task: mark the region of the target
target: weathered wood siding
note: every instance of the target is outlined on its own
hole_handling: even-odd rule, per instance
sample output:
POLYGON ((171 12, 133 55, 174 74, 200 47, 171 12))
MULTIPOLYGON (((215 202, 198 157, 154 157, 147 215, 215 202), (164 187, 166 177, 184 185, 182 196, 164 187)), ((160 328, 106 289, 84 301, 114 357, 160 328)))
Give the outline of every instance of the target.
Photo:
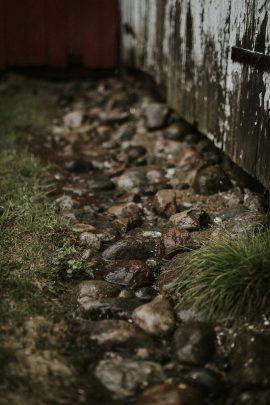
POLYGON ((270 190, 270 68, 266 71, 232 61, 231 56, 231 47, 236 46, 270 55, 270 0, 120 0, 121 18, 122 60, 125 65, 134 66, 151 74, 162 88, 170 104, 174 108, 188 121, 197 125, 199 130, 206 134, 231 157, 233 161, 259 180, 270 190))

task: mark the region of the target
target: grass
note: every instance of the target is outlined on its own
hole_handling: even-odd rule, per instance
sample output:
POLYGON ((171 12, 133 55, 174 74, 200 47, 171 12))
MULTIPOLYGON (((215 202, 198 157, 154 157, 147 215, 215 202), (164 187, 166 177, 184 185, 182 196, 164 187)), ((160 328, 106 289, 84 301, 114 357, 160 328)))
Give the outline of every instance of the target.
POLYGON ((205 244, 202 248, 189 254, 181 267, 178 278, 173 289, 178 299, 178 305, 193 303, 193 307, 203 311, 210 320, 216 320, 223 317, 244 318, 251 320, 257 319, 263 313, 269 314, 270 302, 270 229, 260 230, 233 236, 227 234, 222 239, 205 244))

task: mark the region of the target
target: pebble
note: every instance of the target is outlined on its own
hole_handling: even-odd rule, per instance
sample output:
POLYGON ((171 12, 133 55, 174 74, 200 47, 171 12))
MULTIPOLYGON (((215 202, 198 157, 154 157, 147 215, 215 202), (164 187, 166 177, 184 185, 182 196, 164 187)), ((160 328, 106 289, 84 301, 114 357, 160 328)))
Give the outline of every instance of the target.
POLYGON ((176 191, 174 190, 168 189, 164 189, 166 190, 159 190, 156 194, 153 201, 154 206, 157 213, 164 216, 169 217, 173 215, 177 212, 176 191))
POLYGON ((159 243, 154 243, 155 239, 137 238, 132 238, 131 237, 121 240, 112 245, 105 250, 102 255, 105 260, 142 260, 144 261, 158 253, 159 243))
POLYGON ((64 125, 68 128, 73 129, 80 127, 82 124, 83 119, 83 115, 81 111, 72 111, 63 116, 64 125))
POLYGON ((197 230, 200 228, 208 225, 210 221, 210 217, 209 216, 204 210, 196 209, 190 209, 173 215, 169 218, 169 222, 176 226, 181 228, 181 229, 193 231, 193 230, 197 230))
POLYGON ((168 116, 169 110, 167 105, 162 103, 150 103, 145 111, 146 125, 149 130, 153 130, 158 129, 164 126, 165 125, 167 116, 168 116))
POLYGON ((143 286, 152 284, 154 280, 153 272, 143 261, 137 260, 117 260, 109 264, 108 264, 103 272, 105 280, 108 282, 124 287, 133 288, 137 288, 143 286))
POLYGON ((142 208, 138 205, 132 202, 127 202, 129 203, 117 204, 109 208, 107 211, 108 214, 119 219, 126 219, 127 221, 127 226, 128 228, 133 227, 139 225, 142 221, 142 216, 143 212, 142 208))
POLYGON ((189 250, 193 247, 194 247, 194 243, 189 232, 180 228, 176 226, 166 229, 163 233, 163 238, 164 252, 166 259, 170 259, 171 258, 177 254, 184 251, 189 250))
POLYGON ((159 294, 154 300, 149 303, 144 304, 135 309, 132 315, 133 321, 142 329, 147 333, 154 336, 164 336, 170 334, 176 326, 175 317, 173 311, 169 302, 166 298, 159 294))
POLYGON ((177 359, 181 363, 188 364, 197 366, 198 365, 202 366, 208 362, 211 361, 215 352, 215 339, 216 341, 215 333, 213 329, 209 324, 201 322, 187 322, 178 328, 175 332, 173 336, 173 352, 177 359))
POLYGON ((199 194, 205 195, 209 195, 228 190, 231 188, 231 184, 230 180, 227 175, 222 168, 218 165, 214 165, 210 166, 204 167, 198 170, 193 182, 192 186, 195 192, 199 194))
POLYGON ((137 400, 136 405, 204 405, 205 403, 202 396, 200 392, 195 389, 184 384, 164 383, 162 384, 156 385, 145 390, 137 400))
POLYGON ((77 223, 72 227, 72 231, 77 233, 90 232, 95 232, 96 230, 96 229, 93 225, 89 224, 81 223, 77 223))
POLYGON ((98 300, 102 298, 107 298, 116 297, 119 293, 120 289, 116 286, 101 280, 85 280, 87 281, 82 281, 78 286, 78 302, 80 303, 86 297, 93 300, 98 300))
POLYGON ((104 346, 107 348, 118 347, 126 347, 131 349, 135 346, 143 347, 144 346, 151 346, 152 342, 151 339, 138 328, 132 324, 126 321, 122 320, 108 320, 106 319, 101 321, 91 322, 87 325, 87 329, 89 332, 89 336, 90 340, 96 341, 99 345, 104 346))
POLYGON ((129 169, 116 179, 115 180, 117 186, 120 190, 129 191, 133 191, 144 184, 145 183, 145 179, 141 171, 136 170, 132 169, 129 169))

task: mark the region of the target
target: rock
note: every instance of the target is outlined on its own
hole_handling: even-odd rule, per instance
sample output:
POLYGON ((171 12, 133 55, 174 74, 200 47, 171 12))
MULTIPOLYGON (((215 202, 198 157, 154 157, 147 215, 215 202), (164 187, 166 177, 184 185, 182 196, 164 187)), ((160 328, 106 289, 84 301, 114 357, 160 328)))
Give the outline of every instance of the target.
POLYGON ((78 174, 82 173, 86 173, 94 169, 91 161, 81 159, 77 159, 69 162, 65 164, 65 169, 71 172, 78 173, 78 174))
POLYGON ((99 345, 104 346, 107 348, 118 347, 128 347, 129 349, 135 346, 151 346, 152 343, 150 338, 135 326, 126 321, 122 320, 103 320, 99 321, 87 323, 85 330, 89 331, 89 336, 90 340, 96 341, 99 345))
POLYGON ((170 334, 176 326, 174 314, 170 304, 166 298, 160 295, 159 294, 152 302, 144 304, 135 309, 132 315, 132 318, 137 325, 147 333, 154 336, 164 336, 170 334))
POLYGON ((205 404, 201 394, 195 389, 184 384, 163 383, 163 384, 156 385, 145 390, 137 400, 136 405, 201 405, 205 404))
POLYGON ((208 394, 216 395, 217 394, 225 388, 222 383, 220 375, 216 372, 212 370, 204 368, 202 369, 193 370, 188 373, 185 378, 188 383, 192 386, 194 386, 204 391, 208 394))
POLYGON ((105 280, 111 283, 130 288, 137 288, 145 285, 149 285, 153 283, 154 279, 153 273, 151 269, 142 261, 138 260, 117 260, 105 266, 107 267, 103 272, 105 280))
POLYGON ((99 118, 104 122, 108 124, 117 124, 125 122, 129 117, 131 115, 127 112, 124 112, 117 109, 115 109, 107 113, 102 112, 99 114, 99 118))
POLYGON ((135 291, 135 296, 140 299, 144 301, 150 301, 157 295, 157 291, 152 287, 143 287, 135 291))
POLYGON ((107 178, 103 179, 99 179, 93 180, 88 182, 89 188, 90 186, 91 191, 109 191, 114 189, 115 188, 115 184, 109 179, 105 179, 107 178))
POLYGON ((266 212, 267 206, 266 200, 264 196, 260 194, 251 192, 249 189, 245 189, 244 200, 244 206, 248 208, 250 211, 255 212, 263 213, 266 212))
POLYGON ((182 120, 180 121, 172 124, 167 128, 166 129, 164 133, 165 138, 172 140, 181 141, 184 139, 185 135, 186 135, 190 132, 191 128, 191 126, 186 122, 182 120))
POLYGON ((122 290, 121 290, 119 294, 119 298, 134 298, 135 296, 134 291, 133 291, 129 289, 124 289, 122 290))
POLYGON ((175 190, 167 189, 163 190, 159 190, 155 196, 154 199, 154 206, 157 213, 161 215, 165 215, 167 217, 174 215, 177 211, 176 193, 175 190))
POLYGON ((150 240, 145 238, 133 238, 129 237, 119 241, 109 247, 104 251, 102 255, 105 260, 146 260, 160 253, 159 251, 160 247, 160 241, 155 239, 150 240))
POLYGON ((166 181, 164 170, 160 168, 152 168, 146 172, 146 177, 149 184, 156 184, 165 183, 166 181))
POLYGON ((174 334, 173 339, 173 350, 176 357, 180 363, 188 364, 193 365, 203 365, 212 360, 215 350, 215 333, 213 329, 209 324, 201 322, 188 322, 178 328, 174 334))
POLYGON ((229 220, 233 218, 238 218, 246 215, 248 210, 247 208, 242 205, 240 205, 235 207, 229 208, 216 214, 213 220, 216 223, 220 223, 220 222, 229 220))
POLYGON ((80 240, 82 245, 89 247, 91 250, 95 251, 99 251, 101 247, 101 242, 97 235, 94 234, 89 232, 82 232, 80 235, 80 240))
POLYGON ((67 128, 74 129, 80 127, 82 124, 83 119, 83 115, 81 111, 72 111, 68 113, 63 117, 64 124, 67 128))
POLYGON ((141 301, 137 298, 118 298, 120 297, 112 298, 101 298, 98 300, 96 300, 86 296, 80 299, 79 315, 85 319, 89 319, 94 321, 111 318, 118 319, 130 319, 134 309, 141 305, 141 301))
POLYGON ((119 287, 116 286, 101 280, 89 280, 85 281, 82 281, 78 286, 78 302, 80 303, 84 301, 82 300, 86 297, 93 300, 98 300, 104 298, 108 298, 115 297, 119 294, 120 290, 119 287))
POLYGON ((143 175, 140 171, 132 169, 128 169, 130 170, 125 171, 122 175, 115 180, 118 188, 121 190, 128 191, 132 191, 141 186, 145 183, 145 179, 143 175))
POLYGON ((220 166, 216 165, 203 167, 198 170, 193 182, 192 186, 195 192, 199 194, 205 195, 209 195, 224 191, 226 191, 231 188, 231 184, 230 180, 224 171, 220 166))
POLYGON ((113 395, 115 399, 123 399, 131 396, 138 390, 148 386, 149 385, 158 383, 165 379, 164 373, 160 365, 156 363, 148 361, 138 361, 130 359, 126 359, 119 356, 115 356, 110 359, 101 360, 98 364, 95 370, 95 375, 101 382, 113 395))
POLYGON ((72 231, 77 233, 90 232, 95 232, 96 230, 96 229, 93 225, 82 223, 77 223, 72 227, 72 231))
POLYGON ((159 274, 157 278, 157 285, 159 289, 160 292, 164 292, 165 293, 172 288, 180 273, 182 264, 185 259, 187 254, 183 253, 184 254, 177 254, 166 266, 161 268, 159 274))
POLYGON ((230 356, 231 362, 231 379, 238 384, 244 385, 247 384, 262 386, 266 386, 270 384, 270 355, 269 351, 270 339, 270 333, 256 332, 249 330, 245 330, 236 337, 235 343, 230 356))
POLYGON ((237 396, 233 402, 230 402, 234 405, 255 405, 253 404, 260 405, 269 405, 270 401, 270 390, 262 391, 254 390, 256 391, 246 391, 237 396))
POLYGON ((203 210, 197 209, 190 209, 173 215, 169 218, 169 222, 176 226, 182 228, 180 229, 190 230, 190 231, 199 229, 200 228, 208 225, 210 221, 209 215, 203 210))
POLYGON ((126 220, 127 229, 136 226, 140 224, 142 220, 142 216, 143 212, 142 208, 138 205, 132 202, 127 202, 129 203, 118 204, 111 207, 107 210, 107 213, 112 216, 118 218, 122 219, 126 219, 127 221, 126 220))
POLYGON ((64 195, 56 199, 56 204, 63 210, 70 210, 75 206, 76 202, 71 197, 67 195, 64 195))
POLYGON ((146 155, 147 151, 145 147, 141 145, 134 146, 130 145, 125 151, 127 155, 130 162, 134 162, 143 157, 146 155))
POLYGON ((182 322, 195 321, 205 322, 207 318, 205 313, 197 308, 196 308, 191 303, 189 304, 185 304, 177 307, 175 311, 177 319, 182 322))
POLYGON ((177 254, 191 249, 193 246, 194 248, 194 243, 191 237, 189 232, 180 228, 176 226, 166 229, 163 233, 163 238, 164 252, 166 259, 170 259, 171 258, 177 254))
POLYGON ((193 148, 187 146, 181 150, 173 159, 174 164, 180 169, 185 172, 187 173, 199 168, 204 164, 203 158, 201 154, 193 148))
POLYGON ((167 105, 166 104, 158 103, 152 103, 148 105, 148 106, 145 113, 146 121, 146 125, 149 130, 154 130, 162 127, 165 125, 167 116, 168 116, 169 110, 167 105))

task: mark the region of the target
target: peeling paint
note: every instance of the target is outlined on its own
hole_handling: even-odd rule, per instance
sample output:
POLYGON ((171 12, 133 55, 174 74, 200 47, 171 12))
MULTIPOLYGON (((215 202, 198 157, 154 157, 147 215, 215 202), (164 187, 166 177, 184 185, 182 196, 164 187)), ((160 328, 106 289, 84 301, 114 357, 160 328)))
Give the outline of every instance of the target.
POLYGON ((196 125, 237 163, 250 174, 255 176, 270 190, 270 137, 269 118, 270 106, 270 74, 232 61, 230 49, 233 45, 270 55, 270 0, 230 0, 222 2, 218 0, 120 0, 120 8, 122 15, 122 23, 128 23, 136 35, 136 39, 122 29, 122 59, 125 64, 134 66, 151 74, 160 86, 169 103, 188 121, 196 125))

